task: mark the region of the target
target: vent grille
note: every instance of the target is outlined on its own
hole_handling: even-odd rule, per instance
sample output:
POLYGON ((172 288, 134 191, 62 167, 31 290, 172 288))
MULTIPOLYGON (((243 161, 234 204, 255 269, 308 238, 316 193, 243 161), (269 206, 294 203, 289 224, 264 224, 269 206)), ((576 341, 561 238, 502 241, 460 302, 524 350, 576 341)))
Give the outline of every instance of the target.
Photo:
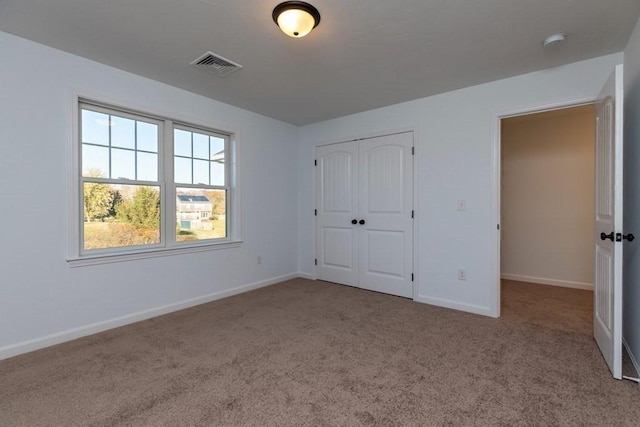
POLYGON ((220 76, 224 76, 242 68, 242 65, 236 63, 213 53, 209 51, 191 62, 190 64, 196 67, 213 73, 220 76))

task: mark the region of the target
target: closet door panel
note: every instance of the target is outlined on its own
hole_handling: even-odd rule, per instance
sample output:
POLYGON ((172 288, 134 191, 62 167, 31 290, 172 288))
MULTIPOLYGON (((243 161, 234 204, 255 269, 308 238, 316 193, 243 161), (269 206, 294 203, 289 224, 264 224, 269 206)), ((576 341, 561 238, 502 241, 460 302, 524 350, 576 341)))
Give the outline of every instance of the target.
POLYGON ((356 218, 358 210, 357 204, 358 168, 357 143, 352 142, 322 146, 317 148, 316 182, 317 186, 316 194, 317 200, 316 236, 317 242, 317 266, 316 273, 318 279, 354 286, 358 286, 357 234, 359 225, 351 223, 356 218))
POLYGON ((413 201, 412 193, 413 183, 413 158, 412 153, 413 139, 411 132, 362 140, 359 149, 360 182, 358 195, 361 219, 364 223, 359 231, 359 285, 363 288, 405 297, 413 297, 413 288, 411 279, 413 251, 413 221, 412 217, 413 201))

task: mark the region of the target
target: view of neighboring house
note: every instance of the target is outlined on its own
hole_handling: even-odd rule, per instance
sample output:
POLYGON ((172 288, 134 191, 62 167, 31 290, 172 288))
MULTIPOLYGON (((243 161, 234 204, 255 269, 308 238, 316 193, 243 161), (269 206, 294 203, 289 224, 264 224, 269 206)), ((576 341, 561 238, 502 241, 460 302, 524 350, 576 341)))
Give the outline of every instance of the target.
POLYGON ((211 229, 211 223, 209 220, 211 217, 213 209, 213 204, 205 195, 198 195, 178 194, 176 198, 177 221, 181 230, 194 230, 211 229))

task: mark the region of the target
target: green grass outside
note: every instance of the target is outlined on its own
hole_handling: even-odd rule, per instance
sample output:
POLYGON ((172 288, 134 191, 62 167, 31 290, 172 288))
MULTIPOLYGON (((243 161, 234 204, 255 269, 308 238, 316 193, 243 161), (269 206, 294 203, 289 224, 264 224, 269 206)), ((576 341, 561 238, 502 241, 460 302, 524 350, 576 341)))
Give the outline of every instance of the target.
MULTIPOLYGON (((159 230, 136 230, 127 224, 112 222, 86 222, 84 225, 84 249, 95 249, 157 243, 159 239, 159 230)), ((221 238, 226 238, 225 220, 212 220, 213 230, 184 230, 189 233, 178 237, 178 241, 199 240, 221 238)))

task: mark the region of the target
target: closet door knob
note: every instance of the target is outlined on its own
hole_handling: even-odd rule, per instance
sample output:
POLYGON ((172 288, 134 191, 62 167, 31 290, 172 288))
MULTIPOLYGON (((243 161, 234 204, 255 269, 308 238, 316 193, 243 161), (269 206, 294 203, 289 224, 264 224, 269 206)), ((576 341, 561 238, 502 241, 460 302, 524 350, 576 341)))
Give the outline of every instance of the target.
POLYGON ((356 220, 358 219, 352 219, 351 223, 355 225, 355 223, 356 225, 358 221, 356 220))
POLYGON ((362 218, 359 222, 360 225, 364 225, 365 224, 365 220, 363 219, 362 218))

